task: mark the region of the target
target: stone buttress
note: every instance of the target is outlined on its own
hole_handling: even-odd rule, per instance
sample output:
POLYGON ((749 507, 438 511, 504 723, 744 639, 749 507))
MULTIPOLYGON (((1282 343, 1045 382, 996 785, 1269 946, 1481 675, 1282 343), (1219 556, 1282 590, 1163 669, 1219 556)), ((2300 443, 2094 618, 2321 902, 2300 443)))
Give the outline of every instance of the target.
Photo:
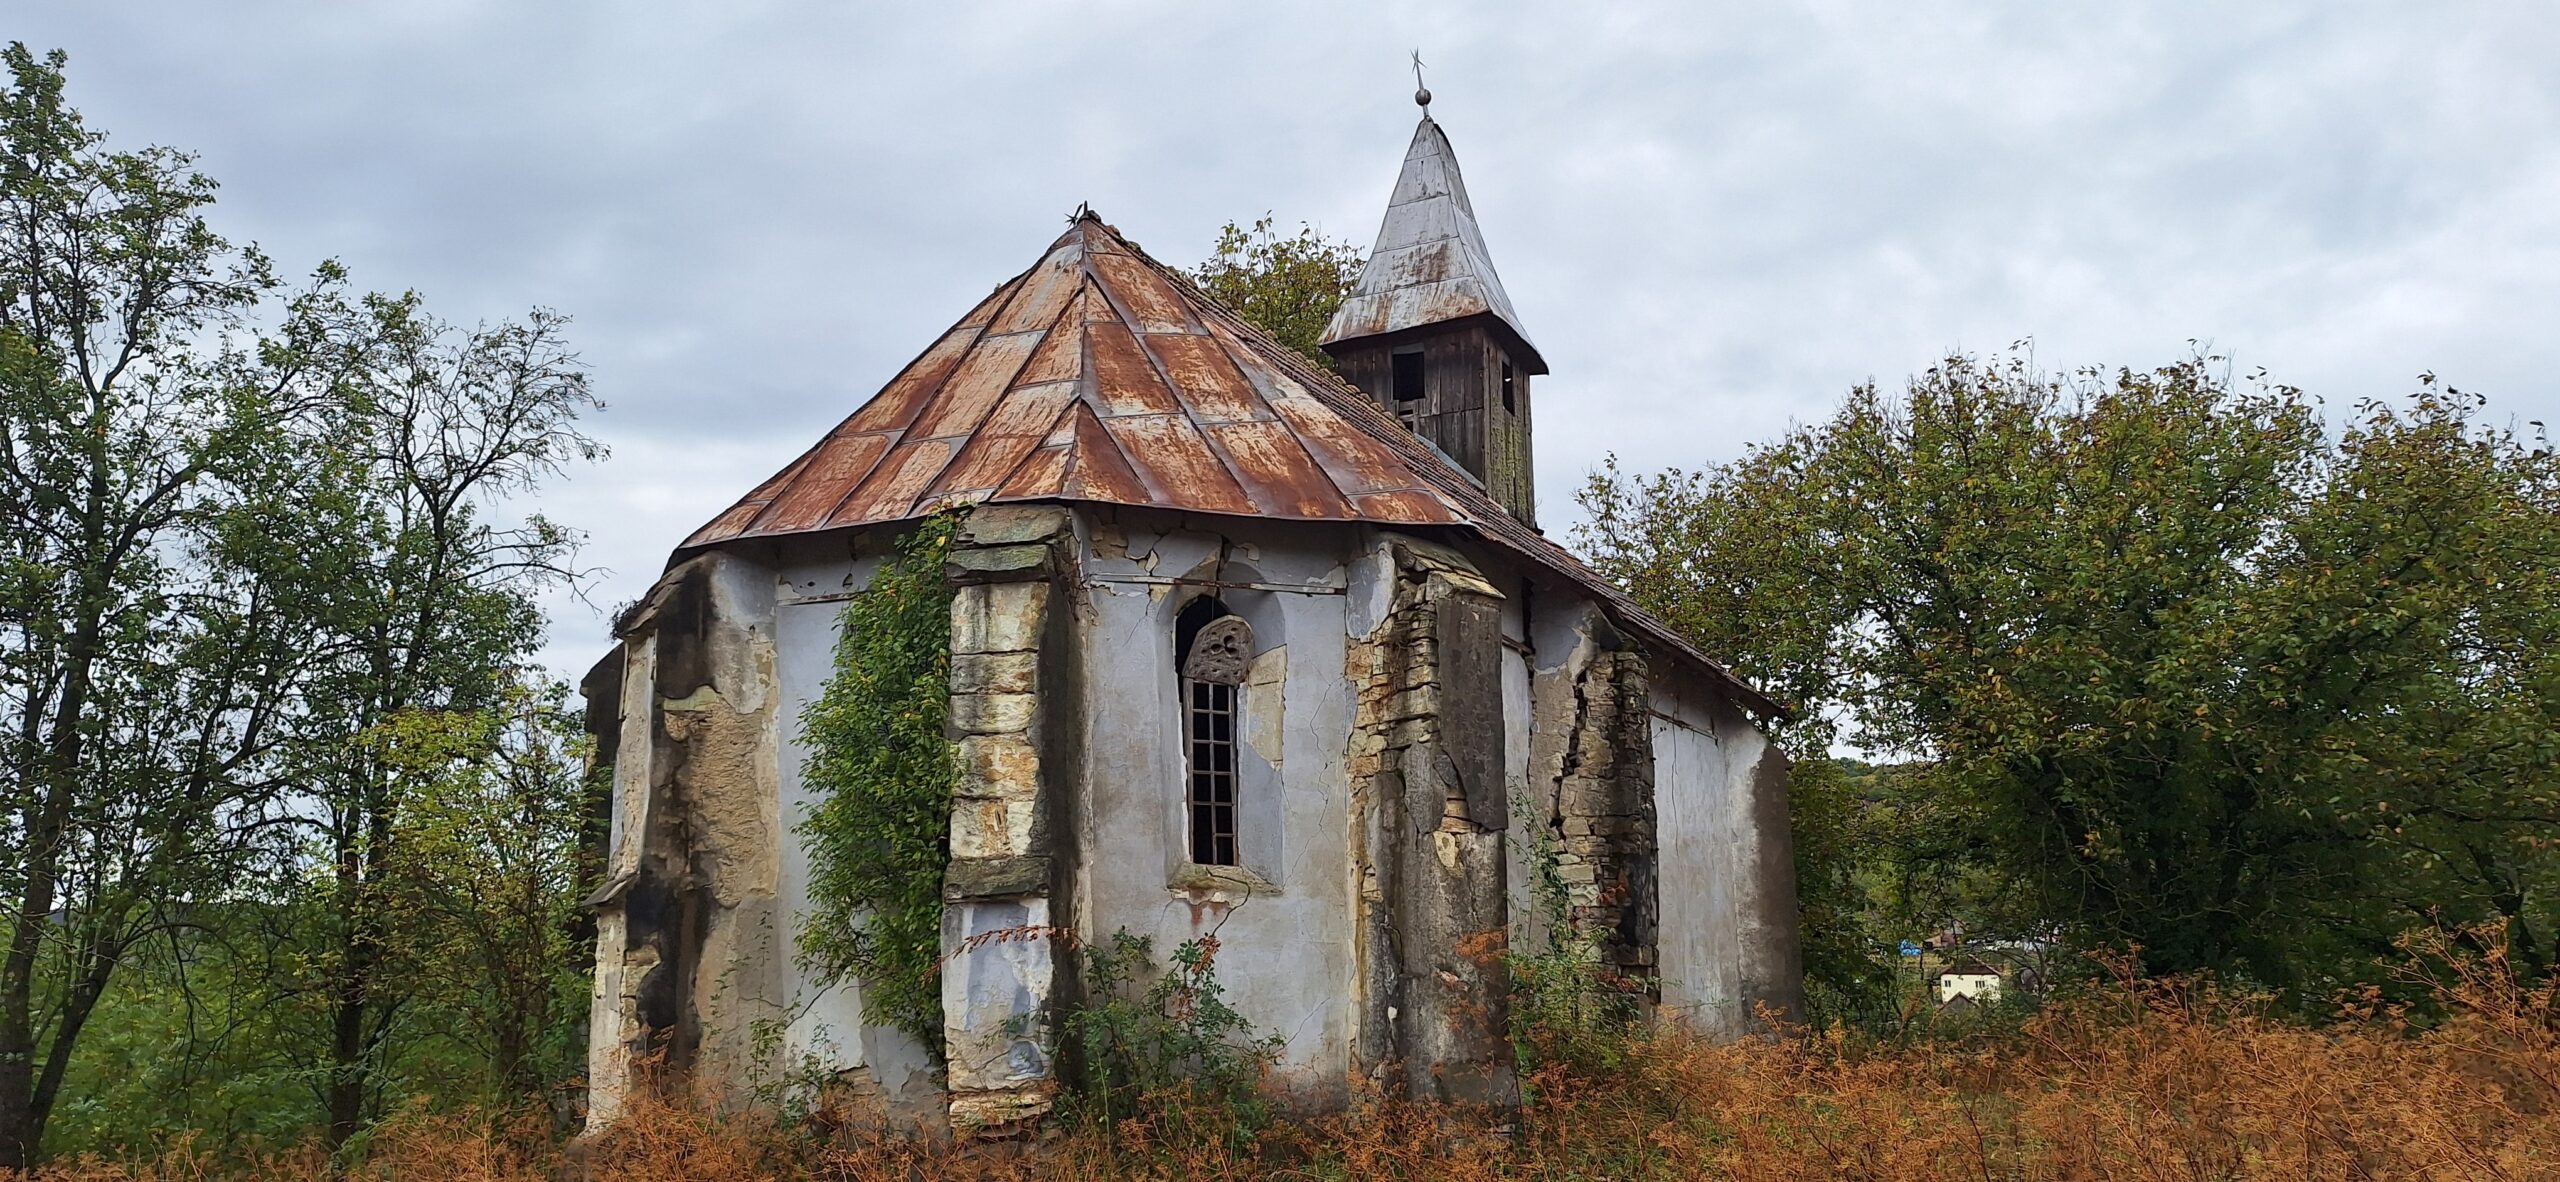
POLYGON ((1596 940, 1603 965, 1619 975, 1621 985, 1656 997, 1658 898, 1656 866, 1657 840, 1649 662, 1644 654, 1601 611, 1579 604, 1553 632, 1562 638, 1551 665, 1536 671, 1532 684, 1531 782, 1540 815, 1530 820, 1546 827, 1545 844, 1553 851, 1555 875, 1562 880, 1570 924, 1596 940))
POLYGON ((1385 616, 1370 635, 1354 643, 1346 662, 1358 709, 1347 762, 1351 791, 1362 997, 1355 1042, 1359 1070, 1381 1086, 1414 1097, 1507 1105, 1516 1099, 1502 960, 1509 939, 1504 844, 1508 819, 1500 684, 1502 595, 1459 553, 1411 538, 1388 538, 1393 583, 1385 616))
POLYGON ((1079 756, 1079 688, 1067 594, 1075 542, 1069 512, 1053 506, 988 506, 976 510, 960 529, 945 565, 953 588, 950 727, 957 761, 942 935, 944 1034, 952 1124, 961 1129, 995 1132, 1035 1120, 1050 1109, 1057 1089, 1054 1016, 1073 979, 1069 942, 1055 937, 1072 908, 1065 798, 1079 756))

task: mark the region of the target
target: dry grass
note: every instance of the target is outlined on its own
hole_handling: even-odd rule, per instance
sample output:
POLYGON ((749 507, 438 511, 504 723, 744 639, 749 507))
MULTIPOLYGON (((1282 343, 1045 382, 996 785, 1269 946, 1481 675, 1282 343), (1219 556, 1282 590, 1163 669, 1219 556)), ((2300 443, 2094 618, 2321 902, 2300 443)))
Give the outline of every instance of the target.
MULTIPOLYGON (((1066 1133, 1042 1145, 954 1145, 880 1136, 817 1142, 805 1132, 653 1109, 571 1156, 533 1127, 459 1116, 405 1116, 381 1128, 352 1177, 500 1182, 577 1177, 648 1182, 777 1179, 920 1182, 948 1179, 1728 1179, 1737 1182, 1825 1179, 1999 1182, 2560 1178, 2560 1010, 2551 987, 2522 988, 2496 958, 2451 959, 2440 942, 2411 974, 2443 1001, 2444 1018, 2421 1025, 2374 1001, 2351 1006, 2350 1020, 2315 1029, 2267 1018, 2257 1006, 2200 989, 2127 982, 2048 1010, 2019 1029, 1961 1044, 1887 1049, 1831 1037, 1721 1045, 1670 1035, 1642 1045, 1602 1078, 1554 1069, 1533 1080, 1536 1100, 1514 1118, 1386 1102, 1269 1129, 1244 1150, 1174 1136, 1191 1120, 1144 1120, 1066 1133)), ((330 1163, 306 1150, 237 1161, 180 1144, 152 1162, 62 1164, 38 1176, 41 1182, 171 1182, 235 1178, 324 1179, 330 1163)))

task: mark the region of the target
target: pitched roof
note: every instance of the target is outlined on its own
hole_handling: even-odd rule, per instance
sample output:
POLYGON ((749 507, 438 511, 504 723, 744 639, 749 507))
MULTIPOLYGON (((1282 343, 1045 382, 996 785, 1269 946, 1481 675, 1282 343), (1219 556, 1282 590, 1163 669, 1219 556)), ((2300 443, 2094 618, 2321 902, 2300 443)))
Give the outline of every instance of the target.
POLYGON ((1493 267, 1449 141, 1439 125, 1426 112, 1416 130, 1375 243, 1357 283, 1329 323, 1320 343, 1325 345, 1483 316, 1516 346, 1525 367, 1533 374, 1547 373, 1547 366, 1528 338, 1493 267))
POLYGON ((1626 627, 1708 671, 1754 711, 1774 715, 1780 708, 1635 607, 1618 589, 1498 506, 1475 481, 1358 391, 1244 321, 1087 213, 1031 269, 1001 285, 815 446, 684 540, 675 557, 724 543, 907 520, 949 507, 991 501, 1087 501, 1242 516, 1465 528, 1602 598, 1626 627))

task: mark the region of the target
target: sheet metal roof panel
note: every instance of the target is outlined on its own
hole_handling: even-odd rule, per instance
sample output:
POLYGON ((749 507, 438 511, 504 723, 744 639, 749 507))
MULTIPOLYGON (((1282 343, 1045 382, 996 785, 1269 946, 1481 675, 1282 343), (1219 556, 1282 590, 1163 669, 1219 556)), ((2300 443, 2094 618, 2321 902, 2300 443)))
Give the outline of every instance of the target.
POLYGON ((1151 357, 1124 323, 1101 322, 1087 325, 1087 345, 1094 369, 1094 388, 1090 396, 1097 413, 1107 418, 1123 415, 1160 415, 1180 413, 1182 406, 1175 390, 1167 384, 1151 357))
POLYGON ((1739 699, 1765 713, 1777 708, 1674 635, 1560 548, 1510 517, 1465 475, 1360 392, 1254 328, 1087 215, 1045 253, 1040 263, 981 302, 824 440, 688 538, 679 555, 730 540, 906 520, 949 504, 989 500, 1081 500, 1243 516, 1470 528, 1483 539, 1598 595, 1631 630, 1730 684, 1739 699), (1032 325, 1006 334, 985 329, 1032 325))
POLYGON ((1076 300, 1065 309, 1015 381, 1019 384, 1028 385, 1081 379, 1085 371, 1086 339, 1083 312, 1087 296, 1080 292, 1076 300))
POLYGON ((703 539, 710 537, 732 538, 746 536, 753 519, 766 507, 760 502, 742 501, 711 520, 686 539, 680 548, 689 548, 704 544, 703 539))
POLYGON ((1018 286, 1028 274, 1015 276, 999 284, 967 313, 955 323, 954 328, 983 328, 993 321, 1018 286))
POLYGON ((1352 495, 1351 500, 1365 520, 1406 525, 1459 525, 1465 522, 1436 497, 1424 490, 1408 489, 1352 495))
POLYGON ((755 533, 785 533, 822 527, 846 496, 866 478, 895 440, 890 434, 868 433, 840 434, 826 441, 753 526, 755 533))
POLYGON ((991 335, 1046 330, 1069 299, 1079 294, 1083 286, 1080 252, 1071 244, 1060 244, 1019 282, 1020 289, 988 328, 991 335))
POLYGON ((1078 393, 1076 382, 1051 382, 1038 385, 1014 387, 967 443, 953 463, 932 485, 932 495, 993 494, 1034 449, 1043 446, 1067 407, 1075 401, 1078 393))
POLYGON ((1458 213, 1452 202, 1430 201, 1390 205, 1380 232, 1380 240, 1413 243, 1440 241, 1457 237, 1458 213))
POLYGON ((918 515, 918 504, 939 474, 948 466, 958 450, 958 439, 910 439, 894 447, 827 521, 825 526, 833 528, 918 515))
POLYGON ((1136 505, 1155 504, 1152 491, 1141 481, 1117 442, 1089 407, 1079 403, 1071 412, 1072 443, 1065 478, 1065 495, 1070 498, 1136 505))
POLYGON ((982 337, 907 431, 907 437, 948 438, 964 437, 974 432, 1012 384, 1046 334, 1039 332, 1023 332, 982 337))
POLYGON ((1203 425, 1202 430, 1252 498, 1260 512, 1269 516, 1306 519, 1352 519, 1358 516, 1356 509, 1329 479, 1285 424, 1268 419, 1203 425))
POLYGON ((1183 408, 1195 422, 1204 424, 1276 420, 1274 412, 1253 389, 1217 340, 1204 333, 1186 334, 1149 334, 1138 340, 1151 353, 1161 373, 1173 388, 1183 391, 1183 408))
POLYGON ((892 379, 874 398, 856 410, 838 431, 902 431, 915 420, 916 415, 977 342, 983 329, 963 324, 947 332, 892 379))
POLYGON ((1068 444, 1043 444, 1028 455, 1006 478, 990 499, 1030 500, 1067 499, 1068 468, 1072 452, 1068 444))
POLYGON ((1186 310, 1184 298, 1152 267, 1123 251, 1096 251, 1089 256, 1095 269, 1100 273, 1104 288, 1135 331, 1146 333, 1178 333, 1198 331, 1186 310))
POLYGON ((1389 200, 1390 207, 1445 201, 1470 219, 1474 214, 1451 146, 1444 131, 1426 112, 1418 123, 1389 200))
POLYGON ((1203 511, 1251 515, 1260 511, 1204 439, 1199 427, 1183 414, 1117 416, 1100 420, 1123 458, 1148 493, 1148 503, 1203 511))

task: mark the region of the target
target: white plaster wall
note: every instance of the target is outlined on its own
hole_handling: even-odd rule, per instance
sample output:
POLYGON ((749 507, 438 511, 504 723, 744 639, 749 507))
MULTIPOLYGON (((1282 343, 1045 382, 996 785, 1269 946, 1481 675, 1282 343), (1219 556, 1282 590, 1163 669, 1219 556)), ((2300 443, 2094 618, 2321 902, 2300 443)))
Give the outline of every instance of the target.
MULTIPOLYGON (((1357 992, 1344 749, 1356 709, 1344 670, 1349 636, 1374 628, 1392 575, 1370 531, 1277 522, 1239 522, 1097 505, 1080 509, 1081 581, 1074 597, 1084 683, 1084 764, 1068 789, 1079 875, 1070 922, 1090 941, 1124 928, 1152 938, 1160 961, 1183 942, 1214 931, 1221 942, 1219 976, 1231 1002, 1260 1032, 1283 1037, 1282 1076, 1304 1088, 1340 1088, 1350 1061, 1357 992), (1258 865, 1249 839, 1246 858, 1276 891, 1175 889, 1187 847, 1183 758, 1172 651, 1174 614, 1189 593, 1171 579, 1216 577, 1222 544, 1230 575, 1305 590, 1221 593, 1257 622, 1255 672, 1246 689, 1241 735, 1251 754, 1244 791, 1277 794, 1277 856, 1258 865)), ((1656 679, 1655 722, 1663 1006, 1714 1032, 1738 1032, 1747 1018, 1739 980, 1756 843, 1748 829, 1750 774, 1767 742, 1740 714, 1705 690, 1656 679)), ((867 1068, 894 1103, 938 1101, 925 1050, 898 1030, 863 1026, 858 985, 821 986, 798 964, 793 940, 808 914, 808 857, 793 827, 815 797, 802 781, 799 717, 829 676, 843 597, 867 584, 880 561, 876 536, 858 548, 841 536, 796 540, 777 550, 776 671, 779 688, 780 897, 789 1024, 772 1066, 779 1079, 804 1069, 867 1068)), ((1515 650, 1502 661, 1507 763, 1516 795, 1527 773, 1531 727, 1529 663, 1515 650)), ((1560 591, 1524 623, 1516 596, 1504 606, 1505 634, 1523 642, 1575 609, 1560 591)), ((1512 572, 1487 566, 1497 587, 1517 586, 1512 572)))
POLYGON ((1748 831, 1750 777, 1767 740, 1734 710, 1696 690, 1685 692, 1660 669, 1652 695, 1658 854, 1659 949, 1663 1010, 1711 1034, 1738 1034, 1751 1018, 1743 991, 1743 950, 1756 846, 1748 831))
POLYGON ((1087 940, 1106 940, 1119 928, 1151 938, 1160 963, 1183 942, 1214 932, 1221 944, 1216 968, 1229 1002, 1262 1033, 1283 1038, 1282 1077, 1302 1088, 1340 1087, 1349 1058, 1355 976, 1344 749, 1355 710, 1346 676, 1346 561, 1361 552, 1361 535, 1345 529, 1194 519, 1153 511, 1087 507, 1078 514, 1083 554, 1079 630, 1085 674, 1085 758, 1076 827, 1080 868, 1076 924, 1087 940), (1277 793, 1276 810, 1239 802, 1242 824, 1279 822, 1277 854, 1251 834, 1239 834, 1246 867, 1267 880, 1269 889, 1183 889, 1171 885, 1187 858, 1186 784, 1173 652, 1175 613, 1196 590, 1164 580, 1220 577, 1223 545, 1225 579, 1302 587, 1302 591, 1219 591, 1219 597, 1255 623, 1257 681, 1246 686, 1242 738, 1251 755, 1240 793, 1277 793), (1281 750, 1265 750, 1276 732, 1281 750))
POLYGON ((863 1025, 860 986, 852 981, 823 986, 799 961, 796 939, 812 910, 809 900, 810 861, 795 827, 817 797, 801 778, 808 749, 801 739, 800 717, 830 677, 845 597, 866 586, 882 562, 882 537, 867 534, 859 545, 843 536, 795 540, 777 558, 776 675, 781 691, 779 789, 782 844, 778 888, 786 928, 781 941, 788 1024, 770 1067, 777 1080, 798 1078, 809 1067, 826 1073, 866 1067, 893 1104, 939 1103, 939 1093, 925 1049, 900 1030, 863 1025))

